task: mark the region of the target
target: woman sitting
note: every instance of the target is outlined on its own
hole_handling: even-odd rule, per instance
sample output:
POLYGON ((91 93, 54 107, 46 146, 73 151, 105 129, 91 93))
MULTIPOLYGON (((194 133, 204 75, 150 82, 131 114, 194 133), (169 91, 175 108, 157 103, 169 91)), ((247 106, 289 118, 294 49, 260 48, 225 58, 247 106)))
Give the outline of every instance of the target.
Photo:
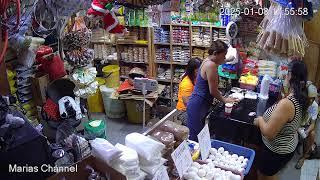
POLYGON ((188 63, 185 74, 183 75, 182 80, 179 85, 178 98, 178 102, 176 108, 178 110, 179 110, 178 120, 180 120, 184 126, 185 125, 186 125, 187 116, 186 109, 187 104, 191 95, 193 91, 196 79, 197 74, 201 63, 201 59, 199 58, 192 58, 188 63))

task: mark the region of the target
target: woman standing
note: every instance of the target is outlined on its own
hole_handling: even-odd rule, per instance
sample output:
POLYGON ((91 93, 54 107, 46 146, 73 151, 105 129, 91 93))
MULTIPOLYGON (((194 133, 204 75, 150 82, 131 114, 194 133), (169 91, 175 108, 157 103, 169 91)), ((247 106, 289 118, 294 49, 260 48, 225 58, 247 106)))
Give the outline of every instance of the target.
POLYGON ((182 80, 179 85, 178 98, 178 102, 176 108, 179 112, 178 119, 183 123, 181 124, 186 125, 187 116, 186 109, 187 104, 192 93, 194 89, 194 87, 196 80, 197 73, 201 63, 201 59, 199 58, 192 58, 188 63, 185 74, 183 75, 182 80))
POLYGON ((289 92, 288 96, 284 98, 274 105, 267 109, 263 116, 255 119, 254 124, 260 129, 264 146, 261 151, 260 157, 258 157, 258 179, 261 180, 277 179, 277 173, 290 161, 293 156, 298 143, 298 135, 297 131, 301 124, 302 118, 307 111, 308 105, 308 100, 306 84, 307 80, 307 69, 305 64, 301 61, 294 60, 289 65, 289 72, 283 85, 288 85, 289 92))
POLYGON ((205 60, 203 62, 200 67, 200 71, 198 72, 197 79, 193 93, 189 100, 187 107, 187 124, 190 131, 190 135, 189 139, 197 141, 197 136, 201 130, 204 126, 203 121, 207 114, 211 105, 213 102, 213 98, 216 98, 224 103, 233 102, 236 100, 232 98, 224 98, 221 93, 218 89, 218 75, 217 70, 218 66, 224 63, 226 54, 229 46, 220 40, 215 40, 212 44, 211 48, 209 50, 209 57, 205 60))

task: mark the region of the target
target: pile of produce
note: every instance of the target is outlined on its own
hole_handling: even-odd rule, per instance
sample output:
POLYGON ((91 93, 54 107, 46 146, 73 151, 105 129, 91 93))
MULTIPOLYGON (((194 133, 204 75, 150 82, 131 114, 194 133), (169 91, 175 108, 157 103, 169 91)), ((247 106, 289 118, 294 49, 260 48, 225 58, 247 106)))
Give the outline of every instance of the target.
POLYGON ((256 86, 258 83, 258 77, 250 74, 250 73, 246 75, 240 77, 240 83, 243 83, 244 84, 256 86))

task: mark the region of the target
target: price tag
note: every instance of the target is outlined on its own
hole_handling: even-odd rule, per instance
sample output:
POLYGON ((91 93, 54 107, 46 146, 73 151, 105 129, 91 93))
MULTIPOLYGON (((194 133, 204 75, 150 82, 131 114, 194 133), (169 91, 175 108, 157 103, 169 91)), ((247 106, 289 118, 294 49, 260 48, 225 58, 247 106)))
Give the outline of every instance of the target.
POLYGON ((161 167, 156 173, 154 176, 152 180, 169 180, 169 178, 167 170, 165 167, 161 167))
POLYGON ((183 173, 189 169, 190 166, 191 168, 192 163, 193 163, 191 155, 189 148, 189 147, 186 141, 183 141, 176 149, 171 155, 172 159, 173 159, 175 166, 177 169, 178 173, 181 179, 183 177, 183 173))
POLYGON ((208 124, 205 125, 205 126, 198 135, 197 134, 200 149, 200 153, 201 153, 202 160, 206 160, 208 158, 211 147, 210 133, 209 132, 208 124))

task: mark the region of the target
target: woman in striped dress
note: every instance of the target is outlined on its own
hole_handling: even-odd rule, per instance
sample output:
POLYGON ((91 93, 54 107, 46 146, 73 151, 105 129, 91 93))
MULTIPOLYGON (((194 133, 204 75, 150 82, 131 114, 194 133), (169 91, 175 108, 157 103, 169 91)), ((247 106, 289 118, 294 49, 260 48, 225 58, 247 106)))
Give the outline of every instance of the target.
POLYGON ((289 72, 284 83, 284 89, 288 90, 287 96, 271 107, 267 109, 263 116, 255 119, 254 124, 260 129, 264 146, 258 156, 258 180, 270 180, 277 179, 277 173, 290 161, 293 156, 298 143, 298 135, 297 131, 300 126, 304 114, 307 110, 308 100, 306 84, 307 78, 307 69, 305 64, 301 61, 294 60, 289 65, 289 72))

